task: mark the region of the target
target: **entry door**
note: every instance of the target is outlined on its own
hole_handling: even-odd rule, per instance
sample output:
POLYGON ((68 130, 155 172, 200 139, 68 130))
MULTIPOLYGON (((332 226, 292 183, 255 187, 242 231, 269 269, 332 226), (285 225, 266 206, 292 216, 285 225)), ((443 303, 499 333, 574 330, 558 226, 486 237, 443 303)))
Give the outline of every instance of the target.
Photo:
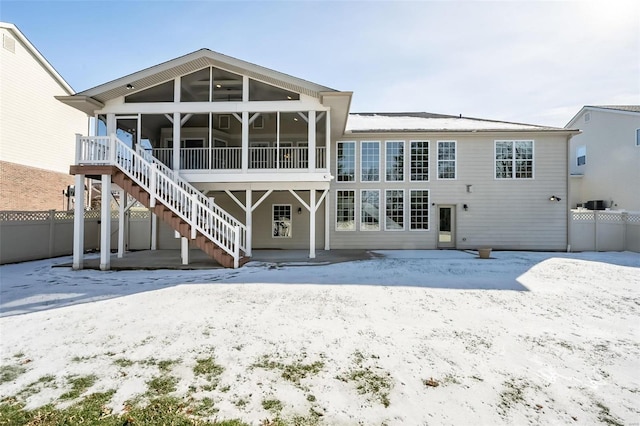
POLYGON ((135 146, 138 142, 138 116, 116 116, 116 137, 122 141, 128 146, 135 149, 135 146))
POLYGON ((443 249, 452 249, 456 247, 455 226, 455 206, 451 205, 440 205, 438 208, 438 240, 437 247, 443 249))

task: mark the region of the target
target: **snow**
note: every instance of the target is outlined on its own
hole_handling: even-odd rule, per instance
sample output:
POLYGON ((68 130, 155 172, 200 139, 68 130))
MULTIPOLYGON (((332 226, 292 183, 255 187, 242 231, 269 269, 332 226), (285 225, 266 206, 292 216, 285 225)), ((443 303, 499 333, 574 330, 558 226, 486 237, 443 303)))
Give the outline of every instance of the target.
POLYGON ((50 267, 69 258, 0 266, 1 366, 20 364, 27 370, 14 380, 0 384, 0 398, 15 394, 45 375, 54 375, 57 387, 45 387, 25 399, 30 409, 56 400, 68 389, 67 376, 93 374, 99 378, 89 392, 117 389, 110 406, 121 411, 125 402, 146 391, 146 381, 159 374, 157 367, 144 360, 178 360, 169 373, 181 379, 175 395, 186 395, 199 380, 192 371, 197 359, 212 355, 225 369, 215 390, 198 390, 193 398, 212 397, 220 419, 240 418, 253 424, 275 416, 260 405, 263 398, 283 401, 282 417, 320 412, 322 424, 552 424, 612 422, 637 423, 640 419, 640 255, 631 252, 570 254, 564 253, 494 252, 490 260, 481 260, 473 253, 458 251, 377 251, 374 259, 317 266, 252 262, 237 270, 103 272, 50 267), (389 378, 389 404, 386 408, 375 395, 358 393, 358 383, 344 378, 359 367, 389 378), (322 370, 295 383, 283 379, 281 371, 254 366, 264 357, 281 363, 322 361, 322 370), (135 363, 127 368, 116 365, 113 360, 125 358, 135 363), (440 383, 436 388, 423 384, 429 378, 440 383))
POLYGON ((389 115, 377 115, 379 114, 366 115, 350 114, 348 120, 346 127, 346 132, 369 131, 390 131, 394 130, 398 131, 415 130, 425 131, 456 130, 467 130, 471 131, 476 130, 541 130, 545 128, 539 126, 505 122, 465 118, 451 117, 424 117, 389 115))

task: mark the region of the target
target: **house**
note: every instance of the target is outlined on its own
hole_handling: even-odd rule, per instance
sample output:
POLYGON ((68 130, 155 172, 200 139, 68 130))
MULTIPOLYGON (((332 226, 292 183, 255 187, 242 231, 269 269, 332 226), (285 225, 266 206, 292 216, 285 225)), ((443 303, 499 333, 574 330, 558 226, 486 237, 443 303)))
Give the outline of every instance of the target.
POLYGON ((0 210, 65 210, 69 207, 68 187, 73 184, 73 178, 68 173, 68 167, 75 157, 74 134, 87 132, 87 115, 83 112, 69 108, 57 101, 53 96, 62 95, 73 95, 74 91, 17 27, 8 23, 0 22, 2 45, 0 54, 0 210))
POLYGON ((592 209, 603 209, 608 208, 615 210, 640 211, 640 105, 623 105, 621 106, 585 106, 567 123, 566 128, 578 128, 582 132, 571 140, 569 161, 570 167, 570 208, 585 207, 592 209))
MULTIPOLYGON (((101 180, 105 191, 112 182, 154 211, 153 247, 180 247, 186 263, 189 245, 200 247, 225 266, 239 266, 255 248, 309 249, 310 258, 318 250, 347 248, 398 249, 474 248, 564 250, 567 246, 567 144, 574 130, 424 113, 383 113, 349 114, 352 92, 339 91, 202 48, 197 51, 59 100, 95 118, 94 135, 77 137, 77 158, 71 170, 78 182, 88 176, 101 180)), ((103 238, 101 269, 109 269, 108 238, 103 238)), ((75 210, 77 242, 82 240, 82 211, 75 210)), ((74 258, 74 268, 83 267, 79 242, 74 258)), ((103 220, 103 235, 109 235, 109 220, 103 220)))

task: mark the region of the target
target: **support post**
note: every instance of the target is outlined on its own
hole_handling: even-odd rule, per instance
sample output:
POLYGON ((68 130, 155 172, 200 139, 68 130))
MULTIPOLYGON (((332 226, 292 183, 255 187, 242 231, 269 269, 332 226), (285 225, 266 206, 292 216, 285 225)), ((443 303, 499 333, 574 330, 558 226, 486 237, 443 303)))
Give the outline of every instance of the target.
POLYGON ((309 258, 313 259, 316 257, 315 248, 316 224, 316 193, 315 189, 311 189, 310 192, 309 206, 310 222, 310 247, 309 258))
POLYGON ((78 174, 75 177, 75 188, 74 221, 73 259, 73 270, 79 270, 83 269, 84 237, 84 175, 78 174))
POLYGON ((310 171, 313 172, 316 170, 316 111, 312 110, 313 111, 309 111, 308 126, 308 156, 309 162, 308 166, 310 171))
POLYGON ((181 144, 180 140, 181 136, 181 126, 180 113, 174 113, 173 126, 173 152, 172 169, 177 172, 180 168, 180 148, 181 144))
POLYGON ((246 236, 246 248, 245 255, 251 258, 252 254, 252 210, 253 212, 252 203, 252 190, 246 190, 245 205, 245 214, 246 236))
POLYGON ((198 201, 197 196, 195 193, 191 195, 191 219, 190 223, 191 231, 191 236, 190 234, 191 239, 195 239, 197 234, 197 230, 196 227, 198 219, 198 201))
POLYGON ((152 163, 150 167, 150 173, 149 182, 150 188, 149 193, 150 197, 149 206, 152 210, 154 208, 156 203, 157 173, 157 163, 152 163))
POLYGON ((241 152, 242 172, 247 174, 249 163, 249 111, 242 111, 242 138, 241 145, 242 149, 241 152))
POLYGON ((157 250, 157 217, 155 213, 151 209, 151 238, 150 249, 153 250, 157 250))
POLYGON ((111 190, 111 176, 106 174, 101 176, 101 230, 100 253, 100 269, 104 271, 110 269, 110 258, 111 222, 111 210, 110 206, 111 190))
POLYGON ((331 211, 330 202, 330 189, 324 200, 325 206, 325 229, 324 250, 329 252, 330 248, 330 215, 331 211))
POLYGON ((184 265, 188 265, 189 263, 189 240, 185 237, 181 237, 181 256, 182 264, 184 265))
POLYGON ((125 191, 121 189, 119 192, 119 203, 118 226, 118 248, 117 257, 122 258, 124 254, 124 250, 125 226, 125 210, 126 198, 127 196, 125 191))

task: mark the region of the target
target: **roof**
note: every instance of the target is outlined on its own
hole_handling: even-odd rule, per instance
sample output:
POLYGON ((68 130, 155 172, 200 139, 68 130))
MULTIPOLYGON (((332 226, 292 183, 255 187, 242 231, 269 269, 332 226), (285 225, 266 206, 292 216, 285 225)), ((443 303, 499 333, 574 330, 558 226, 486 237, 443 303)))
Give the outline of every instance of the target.
POLYGON ((316 97, 320 97, 321 92, 336 92, 336 90, 320 85, 283 73, 203 48, 188 54, 142 70, 78 93, 78 95, 90 97, 102 103, 120 96, 128 95, 132 91, 126 88, 128 84, 133 85, 137 91, 162 83, 180 76, 194 72, 209 66, 217 67, 232 72, 245 75, 293 91, 316 97))
POLYGON ((0 22, 0 28, 4 28, 13 34, 17 38, 42 66, 70 96, 76 92, 74 90, 55 69, 48 61, 27 38, 14 24, 4 22, 0 22))
POLYGON ((613 113, 628 114, 635 115, 640 113, 640 105, 592 105, 594 106, 585 105, 568 123, 564 128, 573 127, 578 118, 585 112, 590 110, 595 111, 601 111, 613 113))
POLYGON ((501 131, 565 131, 565 129, 525 124, 491 120, 466 117, 419 112, 404 112, 402 113, 353 113, 349 115, 347 124, 346 133, 413 131, 454 131, 463 132, 468 131, 472 132, 501 131))

